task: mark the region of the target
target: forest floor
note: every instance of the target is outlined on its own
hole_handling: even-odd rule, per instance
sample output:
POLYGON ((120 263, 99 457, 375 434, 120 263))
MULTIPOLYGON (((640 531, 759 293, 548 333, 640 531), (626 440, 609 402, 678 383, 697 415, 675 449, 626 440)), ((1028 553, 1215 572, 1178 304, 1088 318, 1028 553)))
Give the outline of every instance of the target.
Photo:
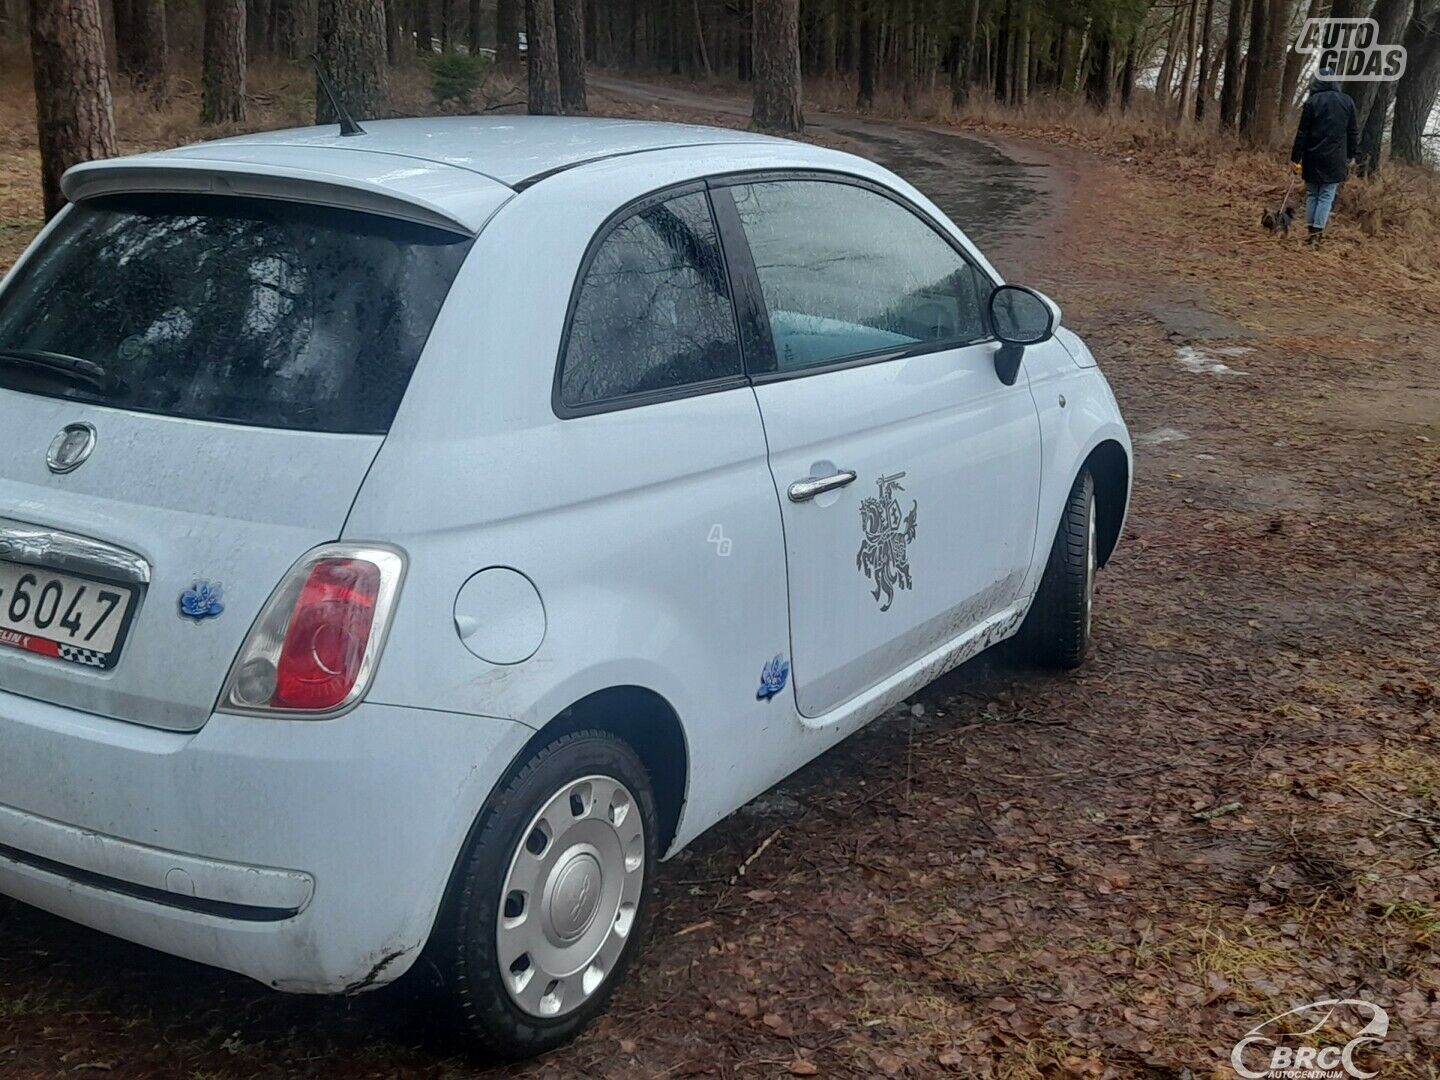
MULTIPOLYGON (((1000 271, 1052 294, 1104 365, 1137 441, 1133 508, 1118 554, 1098 580, 1094 657, 1077 673, 1056 677, 988 656, 945 678, 708 833, 661 870, 654 934, 609 1014, 572 1047, 494 1076, 988 1076, 1231 1077, 1230 1048, 1265 1019, 1318 998, 1364 998, 1389 1012, 1386 1042, 1361 1056, 1385 1078, 1440 1076, 1440 287, 1429 268, 1398 264, 1386 242, 1343 220, 1319 252, 1260 233, 1255 223, 1273 177, 1236 185, 1213 163, 1139 152, 1058 129, 1030 139, 986 126, 991 145, 1025 174, 1014 223, 959 222, 993 241, 1000 271)), ((113 1075, 132 1077, 461 1077, 486 1071, 415 1035, 403 1000, 392 993, 349 999, 295 999, 0 901, 0 1076, 113 1075)), ((953 128, 814 116, 815 136, 890 162, 941 204, 965 207, 974 179, 945 164, 975 158, 953 128)), ((599 83, 598 111, 743 124, 733 101, 599 83)), ((0 180, 0 237, 17 226, 0 180)))

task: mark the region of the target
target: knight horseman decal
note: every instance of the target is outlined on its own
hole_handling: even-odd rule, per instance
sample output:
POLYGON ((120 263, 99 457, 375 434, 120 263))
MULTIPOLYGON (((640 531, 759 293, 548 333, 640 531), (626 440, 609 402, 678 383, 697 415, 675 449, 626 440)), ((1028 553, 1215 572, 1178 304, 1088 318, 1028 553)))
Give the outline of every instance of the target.
POLYGON ((860 513, 865 536, 857 557, 857 568, 875 584, 872 594, 877 601, 884 597, 879 610, 888 611, 893 601, 896 588, 908 590, 913 587, 908 558, 908 544, 916 538, 918 504, 913 501, 910 511, 902 517, 902 511, 894 493, 905 490, 899 482, 906 472, 877 477, 879 495, 861 500, 860 513))

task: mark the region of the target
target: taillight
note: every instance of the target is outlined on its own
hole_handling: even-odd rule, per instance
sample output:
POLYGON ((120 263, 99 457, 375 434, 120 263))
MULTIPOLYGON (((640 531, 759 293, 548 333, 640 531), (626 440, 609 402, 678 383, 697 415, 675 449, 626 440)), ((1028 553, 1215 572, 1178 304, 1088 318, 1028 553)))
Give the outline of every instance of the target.
POLYGON ((335 715, 363 698, 376 665, 404 570, 404 557, 393 549, 361 545, 333 544, 314 550, 288 573, 263 609, 238 656, 221 699, 221 711, 317 717, 335 715))

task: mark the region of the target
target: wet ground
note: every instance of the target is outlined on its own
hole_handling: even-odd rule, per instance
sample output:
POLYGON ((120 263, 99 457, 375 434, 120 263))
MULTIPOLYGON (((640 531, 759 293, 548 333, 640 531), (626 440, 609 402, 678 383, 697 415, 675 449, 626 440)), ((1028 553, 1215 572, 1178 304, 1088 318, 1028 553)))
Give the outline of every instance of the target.
MULTIPOLYGON (((835 115, 807 111, 806 122, 808 134, 828 136, 827 142, 878 161, 904 178, 937 203, 1005 274, 1005 258, 1042 235, 1055 210, 1054 202, 1062 192, 1052 164, 1038 158, 1034 148, 1018 147, 1001 148, 992 141, 921 125, 898 126, 855 116, 835 115)), ((689 107, 741 116, 748 115, 748 105, 671 88, 606 78, 593 80, 597 87, 633 100, 653 102, 666 107, 689 107)))
MULTIPOLYGON (((1440 536, 1439 325, 1363 299, 1291 287, 1341 273, 1345 256, 1253 247, 1248 211, 1051 146, 999 145, 910 126, 811 116, 813 126, 894 165, 970 228, 1003 268, 1055 295, 1102 361, 1138 441, 1134 505, 1118 554, 1097 582, 1096 651, 1068 677, 1035 671, 1007 655, 988 656, 945 678, 722 824, 661 870, 653 936, 610 1014, 574 1046, 507 1074, 540 1077, 779 1076, 1230 1077, 1230 1048, 1265 1019, 1317 998, 1361 998, 1388 1010, 1389 1034, 1357 1062, 1389 1079, 1440 1074, 1440 536), (1184 247, 1165 244, 1154 224, 1177 220, 1194 232, 1184 247)), ((0 1075, 19 1077, 95 1074, 173 1078, 494 1076, 429 1038, 400 995, 318 1000, 290 998, 0 902, 0 1075)), ((1315 1039, 1343 1046, 1345 1032, 1324 1030, 1315 1039)), ((697 98, 710 115, 737 105, 697 98)))

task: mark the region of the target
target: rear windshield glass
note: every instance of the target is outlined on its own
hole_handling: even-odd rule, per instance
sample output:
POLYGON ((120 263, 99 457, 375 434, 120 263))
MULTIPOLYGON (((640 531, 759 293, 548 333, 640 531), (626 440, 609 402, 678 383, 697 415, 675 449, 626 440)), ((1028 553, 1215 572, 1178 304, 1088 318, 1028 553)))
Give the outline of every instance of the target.
POLYGON ((464 236, 374 215, 314 205, 224 196, 112 196, 75 205, 0 295, 0 387, 185 418, 324 432, 383 433, 388 430, 424 344, 471 241, 464 236))

